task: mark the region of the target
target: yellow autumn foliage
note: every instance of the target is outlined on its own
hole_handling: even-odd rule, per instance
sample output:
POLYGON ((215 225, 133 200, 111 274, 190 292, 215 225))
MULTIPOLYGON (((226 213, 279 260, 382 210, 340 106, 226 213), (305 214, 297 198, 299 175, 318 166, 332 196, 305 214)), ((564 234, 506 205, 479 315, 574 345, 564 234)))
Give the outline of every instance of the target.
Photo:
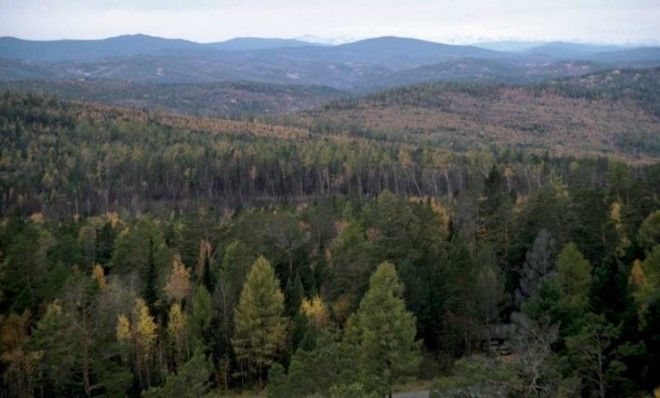
POLYGON ((93 279, 97 282, 98 285, 101 290, 105 289, 106 285, 107 285, 103 268, 100 264, 96 264, 93 269, 92 274, 93 279))
POLYGON ((192 288, 190 277, 190 270, 186 268, 184 264, 183 264, 179 255, 175 255, 173 259, 172 269, 164 289, 169 298, 175 300, 182 300, 188 296, 192 288))
POLYGON ((116 340, 120 343, 126 343, 130 341, 131 337, 130 323, 128 317, 122 314, 118 316, 117 324, 116 329, 116 340))
POLYGON ((306 298, 302 300, 300 309, 303 314, 312 322, 319 328, 324 328, 328 326, 330 322, 330 315, 328 310, 326 306, 321 297, 317 295, 311 299, 306 298))
POLYGON ((136 333, 140 344, 146 347, 150 347, 155 341, 157 337, 156 330, 157 332, 157 326, 149 311, 149 309, 143 299, 136 299, 136 312, 137 316, 136 333))

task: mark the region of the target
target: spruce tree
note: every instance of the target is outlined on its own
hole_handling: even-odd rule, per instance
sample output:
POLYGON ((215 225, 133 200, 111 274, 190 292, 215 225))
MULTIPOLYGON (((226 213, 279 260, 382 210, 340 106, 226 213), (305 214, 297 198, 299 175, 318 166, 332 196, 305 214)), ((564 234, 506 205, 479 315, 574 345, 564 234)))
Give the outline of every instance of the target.
POLYGON ((210 337, 210 330, 213 319, 213 306, 211 296, 202 283, 196 290, 191 300, 191 313, 189 318, 192 344, 195 349, 207 350, 210 337))
POLYGON ((154 238, 150 236, 147 257, 148 255, 145 273, 145 278, 142 296, 149 307, 153 312, 155 309, 155 305, 158 299, 157 287, 156 286, 157 281, 156 268, 154 256, 154 238))
POLYGON ((567 310, 580 312, 585 310, 588 303, 588 294, 591 283, 591 265, 580 252, 575 244, 569 243, 563 248, 558 257, 557 264, 557 276, 562 293, 562 300, 567 310))
POLYGON ((210 292, 214 291, 216 279, 212 272, 210 260, 209 256, 204 257, 204 262, 202 278, 202 282, 208 291, 210 292))
POLYGON ((415 368, 420 360, 419 343, 415 341, 416 331, 414 316, 406 308, 402 297, 404 288, 397 275, 395 267, 390 263, 386 262, 379 265, 369 281, 369 288, 361 302, 358 311, 349 321, 346 342, 355 346, 358 364, 364 385, 382 395, 391 394, 393 382, 399 377, 415 368))
POLYGON ((269 262, 263 257, 259 257, 255 262, 244 284, 234 316, 235 330, 232 343, 236 356, 244 371, 250 376, 257 376, 262 387, 264 373, 272 364, 277 354, 283 346, 286 340, 286 322, 283 316, 284 308, 284 297, 273 269, 269 262))
POLYGON ((296 273, 295 277, 292 281, 289 277, 285 289, 285 306, 287 313, 290 317, 293 317, 299 312, 301 303, 304 296, 304 289, 300 277, 298 273, 296 273))

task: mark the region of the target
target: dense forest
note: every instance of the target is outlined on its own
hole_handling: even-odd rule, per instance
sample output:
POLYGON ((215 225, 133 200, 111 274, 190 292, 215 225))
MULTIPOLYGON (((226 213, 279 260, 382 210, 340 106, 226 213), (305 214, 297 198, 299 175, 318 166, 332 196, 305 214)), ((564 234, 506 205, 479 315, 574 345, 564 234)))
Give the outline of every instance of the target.
POLYGON ((620 397, 649 395, 660 381, 660 174, 658 132, 651 78, 640 80, 644 95, 610 97, 585 85, 572 91, 557 81, 542 88, 435 84, 390 91, 277 118, 227 120, 112 107, 6 92, 0 98, 0 397, 101 396, 190 397, 244 392, 272 397, 372 397, 389 395, 403 383, 432 379, 433 397, 497 396, 506 397, 620 397), (526 130, 519 125, 532 115, 542 121, 526 130), (563 113, 567 118, 551 123, 542 116, 563 113), (528 112, 502 119, 514 107, 528 112), (553 145, 558 136, 566 143, 562 149, 553 145))
POLYGON ((234 118, 259 114, 275 114, 311 108, 348 93, 330 87, 272 84, 243 81, 234 82, 228 81, 214 83, 192 84, 159 84, 128 81, 105 81, 101 80, 83 81, 74 80, 66 81, 28 80, 26 81, 0 81, 0 91, 8 90, 30 94, 55 95, 64 99, 94 101, 120 106, 145 108, 201 116, 220 116, 234 118))

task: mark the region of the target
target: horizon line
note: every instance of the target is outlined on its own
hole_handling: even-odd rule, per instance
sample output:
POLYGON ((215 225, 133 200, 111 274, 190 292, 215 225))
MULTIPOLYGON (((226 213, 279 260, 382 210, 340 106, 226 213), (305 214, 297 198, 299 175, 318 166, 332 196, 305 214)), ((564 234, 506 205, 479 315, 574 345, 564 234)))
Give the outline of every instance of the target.
POLYGON ((44 39, 26 38, 10 35, 4 35, 0 38, 10 38, 24 41, 39 42, 80 41, 99 41, 122 37, 140 36, 171 40, 180 40, 203 45, 219 43, 240 39, 275 40, 287 40, 304 42, 313 45, 319 45, 332 46, 353 43, 368 40, 390 38, 416 40, 439 44, 460 45, 470 45, 504 43, 532 43, 539 44, 562 43, 593 45, 640 46, 660 46, 660 40, 652 39, 637 41, 624 41, 620 42, 604 41, 589 41, 577 39, 548 39, 526 38, 483 38, 471 40, 443 40, 431 38, 423 38, 411 36, 382 35, 376 36, 363 36, 323 37, 312 35, 307 35, 291 37, 261 36, 236 36, 226 39, 211 41, 197 41, 182 37, 170 36, 160 36, 139 32, 137 33, 127 33, 110 36, 83 38, 54 38, 44 39))

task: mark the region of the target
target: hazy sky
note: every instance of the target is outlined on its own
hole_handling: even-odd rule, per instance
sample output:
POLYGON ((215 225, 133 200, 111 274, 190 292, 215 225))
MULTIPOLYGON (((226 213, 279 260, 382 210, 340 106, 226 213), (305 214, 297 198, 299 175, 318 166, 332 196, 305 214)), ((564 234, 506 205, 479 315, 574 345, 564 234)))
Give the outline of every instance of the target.
POLYGON ((486 40, 516 39, 523 40, 564 40, 598 42, 660 42, 660 0, 376 0, 100 0, 0 0, 0 37, 5 35, 31 39, 98 38, 133 33, 143 33, 157 36, 183 38, 202 42, 217 41, 239 36, 302 38, 331 41, 341 41, 386 35, 406 36, 438 41, 458 43, 486 40))

